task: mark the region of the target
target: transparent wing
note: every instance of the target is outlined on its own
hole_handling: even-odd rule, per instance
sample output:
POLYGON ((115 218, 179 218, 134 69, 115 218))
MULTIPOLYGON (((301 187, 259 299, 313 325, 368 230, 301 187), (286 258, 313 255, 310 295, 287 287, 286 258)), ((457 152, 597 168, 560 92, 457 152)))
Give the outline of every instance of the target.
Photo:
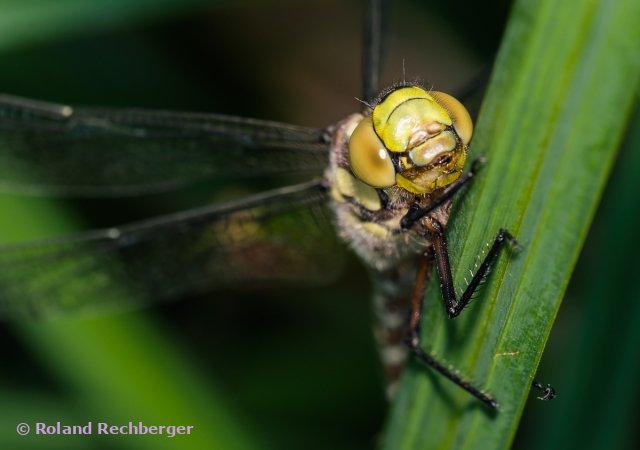
POLYGON ((106 309, 121 309, 171 299, 193 293, 231 285, 279 281, 319 281, 331 276, 339 266, 341 250, 326 214, 325 190, 319 180, 271 191, 226 204, 188 211, 116 228, 88 232, 50 240, 35 241, 25 244, 0 247, 0 317, 48 316, 71 311, 94 312, 106 309))
POLYGON ((129 109, 77 108, 0 94, 0 188, 20 193, 87 197, 133 195, 168 190, 212 177, 232 178, 298 171, 319 172, 327 165, 328 147, 323 130, 222 115, 129 109))

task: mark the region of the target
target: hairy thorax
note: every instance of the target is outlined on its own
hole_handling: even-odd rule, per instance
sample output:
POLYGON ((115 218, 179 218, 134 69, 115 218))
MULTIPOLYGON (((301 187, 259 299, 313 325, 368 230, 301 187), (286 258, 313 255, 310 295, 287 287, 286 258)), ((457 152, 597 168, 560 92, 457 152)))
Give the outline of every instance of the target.
MULTIPOLYGON (((364 183, 353 175, 349 162, 349 139, 355 128, 364 116, 360 114, 354 114, 336 125, 331 146, 330 164, 325 174, 330 188, 332 207, 335 213, 339 234, 368 265, 378 271, 384 271, 415 255, 425 252, 431 246, 420 223, 407 230, 400 228, 400 221, 412 207, 424 207, 433 201, 437 194, 414 194, 396 186, 376 189, 364 183)), ((429 215, 435 218, 443 225, 447 223, 451 202, 449 201, 433 211, 429 215)))

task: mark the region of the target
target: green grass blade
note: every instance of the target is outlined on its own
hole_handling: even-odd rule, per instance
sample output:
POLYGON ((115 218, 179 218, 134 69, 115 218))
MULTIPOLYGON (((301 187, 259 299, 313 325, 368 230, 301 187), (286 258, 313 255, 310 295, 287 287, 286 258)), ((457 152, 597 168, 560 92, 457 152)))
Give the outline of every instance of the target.
POLYGON ((384 449, 437 448, 509 448, 529 394, 530 387, 547 338, 637 98, 640 69, 640 31, 634 21, 640 14, 640 4, 631 0, 598 1, 518 1, 514 6, 472 146, 473 157, 484 153, 490 161, 463 200, 458 203, 448 232, 456 282, 461 287, 482 246, 502 227, 510 229, 523 245, 521 253, 501 256, 478 299, 455 321, 446 321, 436 282, 432 282, 425 301, 424 344, 498 399, 500 407, 494 415, 455 386, 414 363, 409 366, 385 430, 384 449))
POLYGON ((617 449, 637 447, 636 425, 640 394, 640 387, 637 382, 640 374, 640 287, 637 282, 637 274, 640 270, 638 255, 637 233, 640 228, 640 203, 636 202, 640 185, 637 175, 640 163, 640 111, 638 111, 618 160, 579 262, 550 340, 550 351, 546 354, 543 369, 563 390, 552 408, 533 408, 530 415, 528 410, 522 432, 516 439, 516 448, 545 449, 563 449, 570 448, 591 449, 613 448, 617 449), (545 429, 544 433, 526 433, 534 429, 545 429))

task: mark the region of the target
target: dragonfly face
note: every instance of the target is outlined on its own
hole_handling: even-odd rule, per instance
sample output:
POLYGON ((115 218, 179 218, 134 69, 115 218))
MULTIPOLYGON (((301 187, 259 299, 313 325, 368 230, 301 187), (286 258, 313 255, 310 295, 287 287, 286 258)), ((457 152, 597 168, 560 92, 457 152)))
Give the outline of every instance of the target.
POLYGON ((383 98, 374 106, 370 117, 363 119, 355 128, 349 142, 349 160, 352 172, 363 182, 375 188, 389 188, 396 186, 404 191, 415 194, 430 194, 449 185, 459 177, 465 162, 467 148, 472 132, 472 123, 468 112, 455 98, 443 93, 427 91, 417 86, 405 86, 383 94, 383 98))

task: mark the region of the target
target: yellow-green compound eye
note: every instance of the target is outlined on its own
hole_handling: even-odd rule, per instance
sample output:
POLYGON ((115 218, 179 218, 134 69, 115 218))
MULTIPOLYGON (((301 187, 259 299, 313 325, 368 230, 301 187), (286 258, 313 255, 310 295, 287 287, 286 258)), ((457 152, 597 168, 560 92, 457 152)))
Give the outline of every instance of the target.
POLYGON ((372 114, 372 119, 376 132, 387 148, 393 152, 404 152, 418 145, 441 132, 447 127, 452 125, 452 121, 445 108, 438 103, 428 92, 417 86, 401 87, 392 92, 375 107, 372 114))
POLYGON ((442 92, 432 91, 430 94, 436 101, 441 106, 446 109, 452 120, 454 129, 464 144, 467 145, 471 139, 473 132, 473 123, 467 109, 456 99, 450 95, 442 92))
POLYGON ((377 188, 384 188, 393 186, 395 183, 395 170, 389 154, 387 150, 374 131, 372 122, 370 117, 366 117, 357 125, 352 134, 349 141, 349 158, 351 169, 354 175, 363 182, 370 186, 377 188))

